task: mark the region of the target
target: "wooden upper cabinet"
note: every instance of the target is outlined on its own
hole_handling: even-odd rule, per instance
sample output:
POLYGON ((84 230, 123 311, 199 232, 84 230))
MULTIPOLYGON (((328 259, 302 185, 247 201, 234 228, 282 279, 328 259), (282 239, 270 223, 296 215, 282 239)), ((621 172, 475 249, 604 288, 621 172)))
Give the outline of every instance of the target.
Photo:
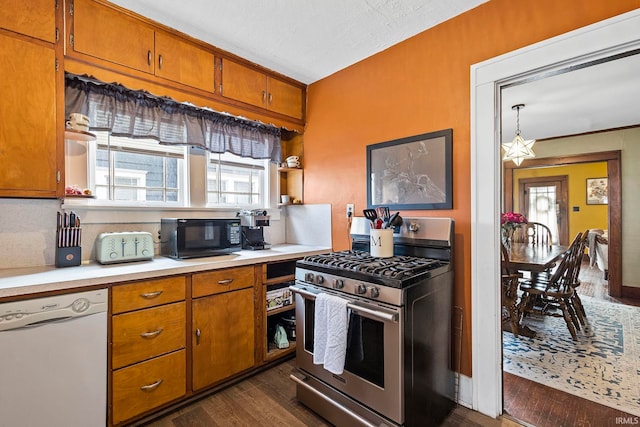
POLYGON ((0 116, 2 120, 0 127, 0 163, 3 169, 0 175, 0 196, 11 197, 56 197, 58 166, 57 154, 62 142, 57 140, 57 114, 56 89, 58 78, 56 67, 55 49, 40 42, 33 42, 0 34, 0 99, 0 116))
POLYGON ((222 96, 282 114, 300 119, 302 118, 303 88, 293 85, 268 75, 267 74, 234 61, 222 58, 222 96))
POLYGON ((214 92, 215 87, 214 82, 214 54, 193 44, 186 42, 178 37, 163 32, 157 31, 155 37, 156 65, 156 75, 180 83, 210 92, 214 92))
POLYGON ((22 1, 13 1, 3 2, 2 7, 2 13, 0 13, 0 28, 4 28, 12 31, 48 42, 55 43, 56 39, 55 10, 55 2, 52 0, 31 0, 26 2, 22 1))
POLYGON ((73 11, 73 35, 72 47, 73 51, 148 73, 153 73, 155 61, 154 39, 155 33, 153 28, 126 14, 91 0, 74 0, 73 11))
POLYGON ((303 91, 300 87, 292 85, 276 78, 270 77, 268 79, 268 108, 273 111, 289 116, 298 118, 302 118, 302 103, 303 91))

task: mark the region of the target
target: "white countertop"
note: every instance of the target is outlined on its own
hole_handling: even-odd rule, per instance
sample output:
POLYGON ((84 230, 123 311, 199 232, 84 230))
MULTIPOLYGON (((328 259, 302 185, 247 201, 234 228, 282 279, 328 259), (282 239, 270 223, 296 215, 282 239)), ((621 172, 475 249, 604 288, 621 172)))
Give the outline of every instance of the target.
POLYGON ((75 289, 88 286, 105 285, 121 282, 196 272, 304 257, 308 255, 330 252, 332 248, 316 246, 284 244, 274 245, 271 249, 252 251, 244 250, 227 255, 179 260, 158 256, 152 260, 108 265, 104 265, 94 262, 74 267, 57 268, 53 266, 49 266, 0 270, 0 299, 11 297, 19 297, 46 292, 75 289))

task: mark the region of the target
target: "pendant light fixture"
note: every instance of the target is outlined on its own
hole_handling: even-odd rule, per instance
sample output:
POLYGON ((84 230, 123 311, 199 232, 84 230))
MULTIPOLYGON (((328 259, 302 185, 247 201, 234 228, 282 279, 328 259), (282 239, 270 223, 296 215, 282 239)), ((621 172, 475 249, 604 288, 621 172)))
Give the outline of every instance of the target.
POLYGON ((516 137, 510 142, 503 143, 502 146, 505 151, 503 161, 512 160, 518 167, 525 158, 535 158, 535 153, 531 150, 536 140, 525 140, 520 136, 519 113, 520 109, 524 108, 525 104, 517 104, 512 106, 512 110, 516 110, 517 117, 516 122, 516 137))

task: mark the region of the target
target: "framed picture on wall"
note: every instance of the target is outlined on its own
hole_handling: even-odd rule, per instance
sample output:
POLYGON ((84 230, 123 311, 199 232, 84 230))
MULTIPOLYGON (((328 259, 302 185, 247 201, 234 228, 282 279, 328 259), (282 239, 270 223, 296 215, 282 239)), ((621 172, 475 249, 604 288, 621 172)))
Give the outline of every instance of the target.
POLYGON ((608 177, 603 177, 601 178, 586 178, 586 205, 597 205, 608 204, 608 177))
POLYGON ((368 208, 387 206, 395 210, 452 209, 452 129, 448 129, 375 144, 367 146, 367 202, 368 208))

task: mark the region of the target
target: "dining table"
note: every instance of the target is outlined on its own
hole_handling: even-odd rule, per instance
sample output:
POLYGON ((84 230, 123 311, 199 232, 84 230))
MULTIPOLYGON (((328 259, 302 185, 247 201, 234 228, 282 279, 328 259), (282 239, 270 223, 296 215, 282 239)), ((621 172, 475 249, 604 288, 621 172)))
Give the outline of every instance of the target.
MULTIPOLYGON (((538 274, 543 272, 551 268, 560 260, 567 250, 568 246, 556 244, 548 245, 533 245, 529 243, 517 243, 513 242, 506 246, 510 273, 519 274, 526 272, 530 273, 531 280, 535 280, 538 274)), ((517 316, 517 322, 509 321, 505 322, 506 330, 509 330, 516 335, 521 335, 529 337, 535 336, 535 332, 522 323, 522 313, 520 313, 517 305, 517 301, 514 297, 517 293, 517 281, 507 281, 503 286, 503 302, 510 316, 517 316), (517 327, 517 331, 510 330, 517 327)))

